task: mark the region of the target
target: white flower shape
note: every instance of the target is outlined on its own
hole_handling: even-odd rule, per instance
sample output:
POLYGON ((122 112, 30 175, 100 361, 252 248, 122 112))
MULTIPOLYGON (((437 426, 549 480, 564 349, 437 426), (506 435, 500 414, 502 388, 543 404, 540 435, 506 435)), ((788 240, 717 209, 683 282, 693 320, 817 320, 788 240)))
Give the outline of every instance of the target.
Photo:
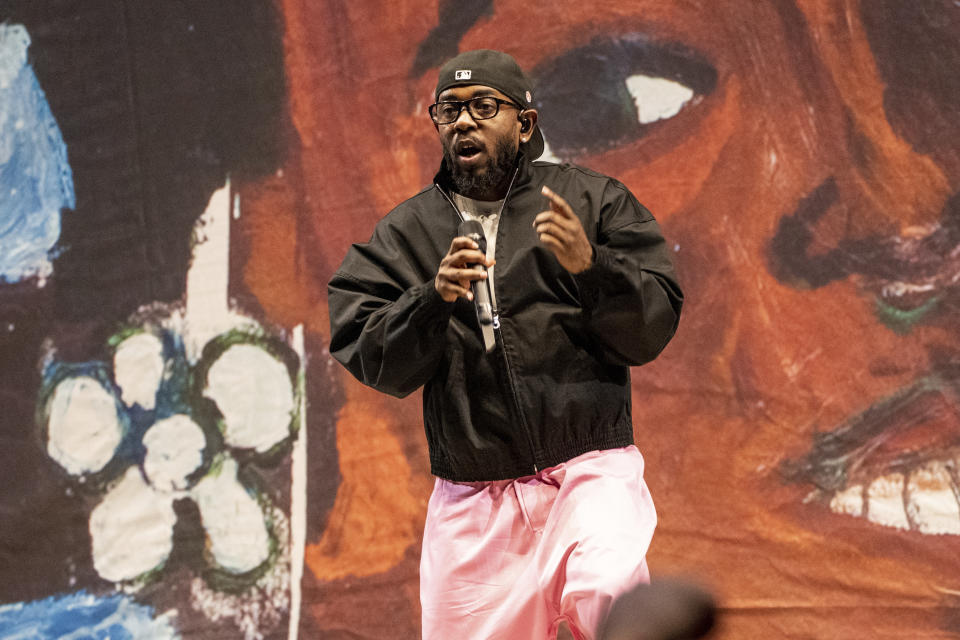
POLYGON ((206 540, 204 547, 205 574, 232 586, 251 584, 270 566, 278 546, 273 524, 275 508, 268 496, 257 490, 257 475, 251 465, 275 463, 287 455, 295 433, 299 403, 298 357, 285 343, 255 330, 232 330, 209 341, 195 365, 188 362, 181 337, 169 329, 147 326, 127 330, 110 339, 112 362, 51 363, 47 366, 39 413, 48 453, 74 480, 106 494, 91 512, 89 526, 94 568, 104 580, 140 583, 160 573, 174 548, 175 500, 190 499, 197 507, 206 540))

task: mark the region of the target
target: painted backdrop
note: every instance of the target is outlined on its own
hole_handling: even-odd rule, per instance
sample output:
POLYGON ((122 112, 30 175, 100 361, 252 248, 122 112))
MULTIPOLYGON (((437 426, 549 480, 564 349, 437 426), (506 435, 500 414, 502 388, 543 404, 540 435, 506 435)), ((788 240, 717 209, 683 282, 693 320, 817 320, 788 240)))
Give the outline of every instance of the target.
POLYGON ((440 148, 427 114, 438 65, 460 50, 487 47, 509 51, 532 73, 550 160, 582 164, 621 179, 660 220, 688 297, 678 335, 656 362, 633 371, 635 433, 661 520, 648 558, 654 575, 691 574, 712 587, 721 603, 721 638, 943 638, 960 636, 960 79, 960 5, 951 0, 566 1, 539 6, 512 0, 383 3, 370 0, 6 1, 0 13, 0 638, 418 638, 417 562, 426 503, 431 487, 418 395, 399 402, 360 386, 329 358, 326 284, 351 242, 367 240, 378 218, 432 180, 440 148))

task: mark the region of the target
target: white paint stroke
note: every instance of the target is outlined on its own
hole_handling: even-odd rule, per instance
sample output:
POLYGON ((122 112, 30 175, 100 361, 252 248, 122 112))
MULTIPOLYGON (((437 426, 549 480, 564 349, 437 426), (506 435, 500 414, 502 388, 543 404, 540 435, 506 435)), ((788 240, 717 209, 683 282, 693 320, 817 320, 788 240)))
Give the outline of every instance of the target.
MULTIPOLYGON (((198 220, 194 228, 194 244, 191 264, 187 274, 186 295, 183 333, 186 353, 190 362, 197 362, 203 347, 210 339, 233 328, 253 324, 251 320, 231 311, 228 298, 231 203, 231 184, 228 177, 225 185, 213 193, 204 212, 198 220)), ((239 211, 239 203, 234 203, 234 210, 239 211)))
MULTIPOLYGON (((289 588, 290 578, 290 564, 286 546, 282 546, 276 562, 251 586, 240 592, 228 592, 209 586, 203 578, 199 576, 190 581, 190 604, 193 609, 200 612, 214 623, 228 620, 237 626, 242 640, 263 640, 267 637, 276 637, 290 606, 289 588)), ((275 506, 269 509, 272 529, 278 540, 288 540, 290 535, 289 523, 283 511, 275 506)))
POLYGON ((214 400, 224 417, 224 440, 229 446, 265 452, 290 435, 290 424, 294 409, 294 389, 286 366, 262 348, 252 344, 237 344, 228 348, 209 369, 204 395, 214 400))
POLYGON ((88 376, 68 377, 56 385, 48 407, 47 453, 69 473, 75 475, 100 471, 112 458, 123 437, 123 429, 113 395, 97 380, 88 376))
POLYGON ((207 550, 217 566, 232 574, 243 574, 256 568, 269 558, 269 536, 265 522, 265 515, 256 499, 239 482, 237 477, 238 465, 232 458, 224 457, 219 469, 205 476, 190 492, 199 509, 203 526, 208 538, 207 550))
POLYGON ((137 333, 123 340, 116 348, 113 359, 114 371, 114 379, 121 391, 124 404, 130 408, 136 403, 145 410, 155 409, 156 394, 162 380, 164 369, 163 346, 159 338, 151 333, 137 333))
POLYGON ((960 498, 957 494, 952 471, 957 461, 931 460, 912 470, 906 477, 900 473, 892 473, 874 478, 869 484, 866 493, 860 483, 836 492, 831 496, 829 507, 834 513, 866 518, 873 523, 893 528, 914 530, 925 535, 960 535, 960 498))
POLYGON ((173 492, 187 489, 187 477, 199 468, 203 461, 203 450, 206 444, 206 439, 202 430, 188 415, 176 414, 153 424, 143 437, 143 443, 146 450, 144 461, 144 471, 153 487, 160 492, 173 492))
POLYGON ((628 90, 634 99, 638 113, 638 120, 640 124, 647 124, 675 116, 693 97, 694 93, 692 89, 680 83, 661 77, 655 77, 637 74, 628 77, 625 82, 628 90))
POLYGON ((907 508, 919 531, 928 534, 960 534, 960 506, 953 489, 951 475, 945 464, 937 461, 929 463, 911 473, 907 487, 908 502, 907 508))
POLYGON ((886 526, 902 529, 909 529, 909 524, 904 507, 903 498, 904 476, 899 473, 892 473, 875 479, 868 488, 868 519, 872 522, 886 526))
POLYGON ((852 515, 858 517, 862 515, 863 509, 863 487, 860 485, 854 485, 842 491, 838 491, 832 498, 830 504, 831 510, 835 513, 852 515))
POLYGON ((306 357, 303 324, 295 326, 292 333, 292 347, 299 357, 300 364, 298 386, 300 392, 298 433, 293 445, 291 465, 291 506, 290 591, 291 595, 290 604, 288 640, 298 640, 299 626, 302 602, 302 581, 305 557, 307 518, 307 456, 306 385, 306 357))
POLYGON ((169 556, 173 546, 172 533, 176 518, 170 498, 154 492, 144 480, 138 467, 132 466, 127 469, 121 480, 108 491, 102 502, 95 507, 90 516, 89 527, 94 568, 102 578, 115 582, 131 580, 162 565, 169 556))

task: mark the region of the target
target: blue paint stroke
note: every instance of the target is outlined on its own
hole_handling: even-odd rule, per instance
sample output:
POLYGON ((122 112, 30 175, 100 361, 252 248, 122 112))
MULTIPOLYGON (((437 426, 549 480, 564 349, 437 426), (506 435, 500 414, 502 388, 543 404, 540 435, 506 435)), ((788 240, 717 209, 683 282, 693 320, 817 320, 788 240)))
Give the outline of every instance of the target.
POLYGON ((0 282, 16 282, 32 276, 44 278, 52 272, 51 253, 60 235, 60 209, 76 207, 72 171, 68 163, 66 146, 43 92, 27 59, 30 36, 22 25, 0 24, 0 282))
POLYGON ((138 604, 125 594, 100 597, 82 591, 64 596, 54 596, 38 601, 0 606, 0 640, 174 640, 180 638, 164 615, 155 619, 152 608, 138 604))

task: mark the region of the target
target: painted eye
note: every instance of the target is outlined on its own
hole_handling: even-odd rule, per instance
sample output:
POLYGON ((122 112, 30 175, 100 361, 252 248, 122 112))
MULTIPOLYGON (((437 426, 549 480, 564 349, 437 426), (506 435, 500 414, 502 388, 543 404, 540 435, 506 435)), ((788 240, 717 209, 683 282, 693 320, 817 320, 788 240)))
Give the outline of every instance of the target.
POLYGON ((660 121, 673 117, 698 103, 716 87, 717 72, 700 54, 680 43, 659 43, 642 34, 631 34, 615 38, 598 38, 586 46, 569 51, 538 66, 533 72, 537 88, 537 105, 545 136, 552 151, 557 157, 566 158, 605 151, 641 138, 660 121))

